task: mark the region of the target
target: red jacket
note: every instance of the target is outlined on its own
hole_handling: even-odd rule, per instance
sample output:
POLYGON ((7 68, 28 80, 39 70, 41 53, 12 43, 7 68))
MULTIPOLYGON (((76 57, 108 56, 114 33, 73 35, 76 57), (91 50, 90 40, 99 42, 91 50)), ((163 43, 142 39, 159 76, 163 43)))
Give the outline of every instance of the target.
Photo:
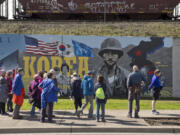
POLYGON ((7 92, 11 93, 12 89, 12 79, 10 78, 6 78, 6 80, 8 83, 8 89, 9 91, 7 92))

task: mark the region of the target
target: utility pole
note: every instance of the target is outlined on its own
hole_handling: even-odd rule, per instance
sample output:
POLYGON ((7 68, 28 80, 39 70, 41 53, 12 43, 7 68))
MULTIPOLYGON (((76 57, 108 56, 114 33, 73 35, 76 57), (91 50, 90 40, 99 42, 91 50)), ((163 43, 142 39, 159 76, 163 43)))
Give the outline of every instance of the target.
POLYGON ((104 24, 106 21, 106 0, 104 0, 104 24))
POLYGON ((9 15, 9 6, 8 3, 9 5, 9 0, 6 0, 6 16, 8 19, 9 15))

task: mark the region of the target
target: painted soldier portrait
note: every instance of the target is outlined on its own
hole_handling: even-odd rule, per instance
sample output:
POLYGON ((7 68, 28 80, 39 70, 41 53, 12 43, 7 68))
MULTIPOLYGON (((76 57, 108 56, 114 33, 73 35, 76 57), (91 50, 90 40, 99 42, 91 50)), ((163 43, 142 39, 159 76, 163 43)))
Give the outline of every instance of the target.
POLYGON ((98 74, 100 74, 104 76, 108 89, 106 94, 110 97, 114 96, 121 97, 125 96, 127 95, 126 80, 127 77, 129 72, 125 69, 119 65, 118 66, 118 61, 123 55, 122 47, 121 43, 117 40, 113 38, 107 38, 102 42, 100 51, 99 51, 98 55, 102 58, 104 62, 102 66, 99 69, 97 73, 98 74))

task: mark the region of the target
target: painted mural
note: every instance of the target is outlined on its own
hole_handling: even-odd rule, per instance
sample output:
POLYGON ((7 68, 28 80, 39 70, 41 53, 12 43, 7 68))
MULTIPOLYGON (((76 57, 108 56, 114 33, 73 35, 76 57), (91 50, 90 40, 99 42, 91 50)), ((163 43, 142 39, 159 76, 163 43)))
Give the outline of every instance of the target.
POLYGON ((147 88, 148 83, 150 83, 151 78, 155 69, 158 68, 162 71, 162 75, 161 80, 165 83, 166 95, 164 96, 170 96, 172 92, 172 52, 173 38, 147 37, 117 37, 95 36, 72 36, 50 35, 26 35, 4 34, 0 34, 0 68, 7 70, 12 69, 15 71, 17 67, 24 67, 24 74, 23 79, 25 83, 26 87, 28 87, 29 83, 32 79, 33 75, 41 71, 48 71, 56 67, 60 68, 58 76, 59 76, 58 84, 64 95, 69 95, 71 91, 70 85, 71 81, 70 76, 75 72, 77 72, 81 78, 90 70, 95 71, 95 75, 94 82, 98 74, 102 74, 105 78, 106 83, 108 87, 108 93, 109 97, 123 97, 127 96, 126 80, 128 75, 131 71, 133 65, 138 65, 141 71, 147 79, 147 83, 143 91, 144 94, 148 93, 147 88))

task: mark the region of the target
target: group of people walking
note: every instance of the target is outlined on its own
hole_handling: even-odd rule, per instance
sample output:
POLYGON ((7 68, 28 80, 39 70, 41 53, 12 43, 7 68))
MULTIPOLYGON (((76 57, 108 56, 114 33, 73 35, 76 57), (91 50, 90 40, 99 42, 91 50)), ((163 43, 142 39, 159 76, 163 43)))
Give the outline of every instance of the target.
MULTIPOLYGON (((107 100, 108 96, 107 92, 107 88, 104 77, 101 74, 97 75, 96 81, 93 79, 95 75, 93 71, 89 71, 87 75, 84 76, 82 80, 77 73, 73 73, 71 77, 71 96, 74 100, 75 112, 75 116, 76 114, 79 119, 83 112, 87 106, 89 102, 90 105, 88 115, 88 119, 93 119, 93 102, 94 96, 96 103, 96 119, 98 123, 100 120, 105 123, 105 107, 107 100), (85 100, 84 105, 82 102, 83 96, 85 100), (100 113, 100 108, 101 110, 101 116, 100 113)), ((61 91, 58 86, 58 77, 59 69, 60 68, 56 67, 48 72, 40 72, 34 75, 33 79, 30 83, 29 88, 29 101, 32 105, 32 108, 30 112, 31 116, 35 116, 35 109, 36 107, 40 110, 41 114, 40 118, 40 122, 45 122, 45 117, 48 117, 48 122, 52 122, 54 102, 57 102, 58 98, 58 92, 61 96, 61 91)), ((13 72, 11 71, 0 70, 0 114, 4 115, 8 115, 8 112, 13 112, 12 119, 22 119, 22 117, 19 113, 21 106, 22 106, 25 94, 24 85, 22 79, 23 73, 23 69, 19 68, 15 77, 13 79, 13 72), (7 102, 7 111, 5 108, 7 102), (14 110, 13 107, 13 102, 14 104, 14 110)), ((139 70, 137 65, 133 65, 133 72, 130 73, 127 79, 128 97, 129 106, 128 109, 128 117, 132 119, 132 110, 133 100, 136 99, 136 108, 134 114, 134 118, 139 118, 140 104, 140 96, 143 88, 146 83, 146 80, 139 70)), ((152 104, 152 113, 156 115, 160 114, 156 110, 155 105, 160 96, 160 92, 163 86, 162 85, 159 78, 161 75, 160 69, 156 69, 153 76, 152 81, 148 88, 152 90, 153 99, 152 104)))
POLYGON ((5 70, 0 70, 0 113, 3 115, 8 115, 5 108, 6 106, 6 101, 7 103, 7 111, 9 112, 13 112, 13 119, 18 119, 22 118, 19 114, 20 107, 22 106, 25 94, 24 86, 22 81, 23 69, 21 68, 19 68, 17 72, 18 72, 13 82, 13 72, 11 71, 10 70, 6 72, 5 70), (14 104, 14 110, 13 107, 13 102, 14 104))

